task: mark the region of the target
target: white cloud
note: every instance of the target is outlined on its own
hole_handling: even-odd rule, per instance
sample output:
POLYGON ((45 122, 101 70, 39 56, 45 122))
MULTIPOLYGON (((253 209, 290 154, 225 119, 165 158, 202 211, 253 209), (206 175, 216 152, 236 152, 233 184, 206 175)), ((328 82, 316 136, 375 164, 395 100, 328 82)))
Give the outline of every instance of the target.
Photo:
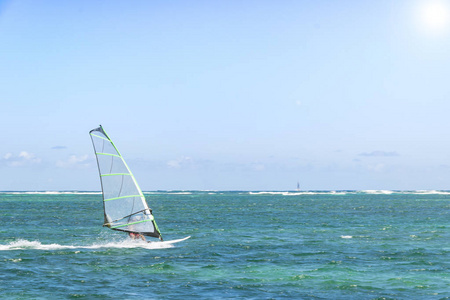
POLYGON ((184 156, 180 158, 175 160, 171 160, 167 162, 167 166, 170 168, 174 168, 178 169, 190 166, 192 166, 194 163, 193 158, 184 156))
POLYGON ((386 165, 381 163, 377 164, 375 164, 367 166, 367 169, 370 171, 377 172, 381 172, 385 171, 386 167, 386 165))
POLYGON ((56 162, 56 166, 62 168, 84 168, 89 167, 89 163, 87 161, 89 157, 87 154, 85 155, 79 156, 73 155, 69 156, 69 158, 65 160, 59 160, 56 162))
POLYGON ((26 152, 27 151, 22 151, 21 153, 20 151, 19 157, 24 159, 25 160, 33 160, 35 158, 34 154, 26 152))
POLYGON ((265 170, 266 168, 264 164, 260 163, 254 163, 253 165, 252 163, 252 168, 255 172, 256 171, 260 172, 265 170))
POLYGON ((26 151, 22 151, 17 155, 12 154, 14 153, 7 153, 3 156, 3 160, 6 165, 12 167, 20 167, 30 165, 40 164, 43 160, 35 156, 35 154, 26 151))
POLYGON ((365 153, 360 153, 359 156, 374 157, 390 157, 399 156, 399 154, 398 153, 394 151, 390 152, 382 151, 371 151, 373 152, 365 153))

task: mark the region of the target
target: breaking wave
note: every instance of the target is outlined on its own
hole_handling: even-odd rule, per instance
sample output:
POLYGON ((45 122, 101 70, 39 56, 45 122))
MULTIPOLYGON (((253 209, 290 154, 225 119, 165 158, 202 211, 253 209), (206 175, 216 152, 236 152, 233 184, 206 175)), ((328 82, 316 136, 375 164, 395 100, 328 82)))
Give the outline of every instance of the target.
POLYGON ((0 194, 5 194, 22 195, 20 194, 27 195, 78 195, 76 194, 85 195, 94 195, 101 194, 101 192, 91 191, 1 191, 0 194))
POLYGON ((356 194, 379 195, 405 194, 418 195, 450 195, 450 191, 442 190, 413 190, 409 191, 393 190, 364 190, 358 191, 344 190, 342 191, 256 191, 248 192, 248 194, 253 195, 280 195, 285 196, 308 195, 349 195, 356 194))

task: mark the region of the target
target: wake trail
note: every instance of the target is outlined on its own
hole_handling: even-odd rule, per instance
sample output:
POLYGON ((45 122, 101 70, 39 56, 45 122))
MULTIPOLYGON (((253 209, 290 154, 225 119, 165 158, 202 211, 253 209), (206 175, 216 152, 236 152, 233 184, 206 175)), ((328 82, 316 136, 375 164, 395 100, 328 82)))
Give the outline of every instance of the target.
POLYGON ((46 251, 51 250, 63 250, 96 249, 130 249, 134 248, 155 249, 160 249, 171 248, 175 247, 170 243, 164 242, 152 242, 148 243, 143 241, 119 241, 100 243, 95 243, 91 245, 62 245, 54 243, 55 244, 43 244, 38 241, 18 240, 7 244, 0 244, 0 251, 23 250, 42 250, 46 251))

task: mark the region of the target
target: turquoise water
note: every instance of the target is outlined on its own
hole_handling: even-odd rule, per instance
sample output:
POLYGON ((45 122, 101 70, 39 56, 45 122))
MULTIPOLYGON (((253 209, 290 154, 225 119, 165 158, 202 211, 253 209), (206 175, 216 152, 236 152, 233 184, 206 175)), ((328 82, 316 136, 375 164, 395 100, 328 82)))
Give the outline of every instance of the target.
POLYGON ((192 236, 187 241, 165 246, 127 240, 126 235, 102 227, 103 218, 101 194, 97 193, 0 193, 0 299, 226 299, 230 298, 267 299, 450 299, 450 192, 345 192, 284 192, 277 193, 255 192, 163 192, 145 193, 164 238, 169 240, 192 236))

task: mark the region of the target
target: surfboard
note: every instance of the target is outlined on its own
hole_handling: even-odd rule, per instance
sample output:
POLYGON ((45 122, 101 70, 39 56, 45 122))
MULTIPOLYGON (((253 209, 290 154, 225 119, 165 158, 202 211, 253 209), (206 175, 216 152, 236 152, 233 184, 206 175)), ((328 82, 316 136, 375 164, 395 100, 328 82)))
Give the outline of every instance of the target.
POLYGON ((159 245, 162 244, 162 245, 167 244, 172 244, 184 241, 190 238, 192 236, 187 236, 187 237, 180 239, 164 241, 148 241, 148 243, 152 243, 152 244, 154 243, 159 245))

